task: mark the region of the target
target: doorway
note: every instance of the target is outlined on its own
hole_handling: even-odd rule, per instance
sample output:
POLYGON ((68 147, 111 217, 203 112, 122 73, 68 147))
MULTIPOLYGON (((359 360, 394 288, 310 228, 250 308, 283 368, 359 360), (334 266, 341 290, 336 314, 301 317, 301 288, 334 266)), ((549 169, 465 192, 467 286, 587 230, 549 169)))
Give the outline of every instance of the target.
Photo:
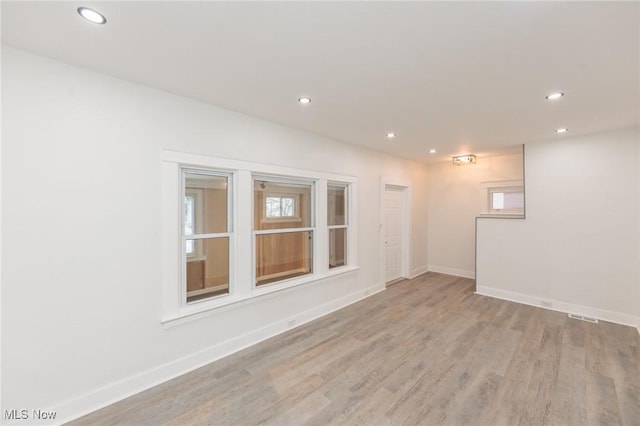
POLYGON ((384 277, 385 283, 393 282, 408 276, 408 187, 386 184, 384 185, 383 208, 383 231, 384 261, 384 277))

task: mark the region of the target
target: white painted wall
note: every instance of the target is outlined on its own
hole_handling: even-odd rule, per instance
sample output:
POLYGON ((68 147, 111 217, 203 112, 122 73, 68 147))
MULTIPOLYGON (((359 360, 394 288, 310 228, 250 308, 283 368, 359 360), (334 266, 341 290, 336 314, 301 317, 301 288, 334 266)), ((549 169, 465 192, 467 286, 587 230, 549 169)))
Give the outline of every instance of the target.
POLYGON ((478 219, 478 237, 477 292, 539 306, 544 301, 552 304, 552 308, 631 325, 637 325, 640 291, 638 284, 640 265, 638 254, 640 244, 639 229, 639 173, 638 160, 639 138, 638 127, 573 138, 558 138, 552 141, 527 145, 525 157, 527 220, 478 219))
POLYGON ((427 168, 427 184, 428 204, 427 202, 429 270, 473 278, 475 274, 475 217, 487 210, 487 198, 486 189, 481 186, 482 182, 493 181, 523 180, 523 163, 521 151, 514 154, 479 157, 475 165, 456 166, 449 162, 430 164, 427 168))
POLYGON ((105 76, 16 50, 2 47, 2 248, 2 408, 58 409, 57 421, 68 419, 183 372, 285 329, 289 320, 305 321, 384 288, 380 273, 379 200, 381 176, 394 177, 412 184, 411 271, 426 270, 426 173, 423 165, 355 147, 105 76), (236 308, 227 306, 209 317, 165 329, 158 320, 162 317, 160 193, 160 149, 171 150, 356 176, 358 181, 359 270, 260 298, 236 308))

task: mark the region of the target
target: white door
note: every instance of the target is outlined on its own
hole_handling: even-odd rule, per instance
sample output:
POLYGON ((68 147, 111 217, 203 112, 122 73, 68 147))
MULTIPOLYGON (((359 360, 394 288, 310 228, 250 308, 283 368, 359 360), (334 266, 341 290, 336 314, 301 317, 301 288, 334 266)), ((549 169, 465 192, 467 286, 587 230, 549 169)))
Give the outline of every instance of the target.
POLYGON ((390 282, 402 276, 402 249, 403 243, 402 238, 404 198, 402 188, 392 187, 387 186, 385 189, 385 198, 384 202, 385 210, 385 221, 384 225, 385 232, 384 236, 385 252, 385 281, 390 282))

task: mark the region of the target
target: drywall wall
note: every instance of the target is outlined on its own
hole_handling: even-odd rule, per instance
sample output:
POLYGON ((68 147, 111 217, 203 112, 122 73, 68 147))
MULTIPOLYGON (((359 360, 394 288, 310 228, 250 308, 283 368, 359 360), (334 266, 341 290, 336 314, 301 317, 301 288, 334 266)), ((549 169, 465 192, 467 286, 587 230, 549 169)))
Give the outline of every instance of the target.
POLYGON ((526 145, 525 157, 526 183, 526 220, 478 219, 477 276, 477 289, 479 293, 632 325, 637 324, 637 304, 640 296, 638 287, 639 207, 638 128, 630 128, 574 138, 557 138, 551 141, 526 145))
POLYGON ((522 149, 512 153, 500 155, 480 156, 474 165, 455 166, 451 162, 431 164, 427 166, 428 204, 427 202, 429 270, 473 278, 475 274, 475 217, 487 210, 487 188, 482 186, 484 182, 523 180, 522 149))
POLYGON ((385 288, 380 275, 379 200, 381 176, 394 177, 412 184, 411 270, 426 270, 426 174, 424 165, 355 147, 88 71, 3 46, 2 53, 2 230, 2 409, 56 409, 58 423, 149 386, 286 329, 291 321, 301 323, 385 288), (346 273, 255 299, 238 307, 228 306, 207 317, 166 328, 159 322, 162 315, 161 242, 161 153, 165 149, 358 177, 358 224, 359 270, 346 273))

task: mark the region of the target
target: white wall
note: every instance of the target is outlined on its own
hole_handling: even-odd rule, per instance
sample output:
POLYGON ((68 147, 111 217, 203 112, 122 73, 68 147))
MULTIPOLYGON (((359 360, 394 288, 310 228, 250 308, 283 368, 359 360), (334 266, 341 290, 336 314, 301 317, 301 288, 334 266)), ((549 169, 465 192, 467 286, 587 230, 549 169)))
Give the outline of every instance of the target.
POLYGON ((486 189, 481 186, 481 182, 496 181, 523 180, 523 163, 521 149, 519 153, 514 154, 479 157, 475 165, 456 166, 449 162, 430 164, 427 168, 428 204, 428 258, 429 270, 473 278, 475 274, 475 217, 487 210, 487 198, 486 189))
POLYGON ((412 182, 412 211, 411 270, 426 269, 426 173, 423 165, 358 148, 63 64, 3 46, 2 56, 2 161, 2 408, 58 409, 57 420, 68 419, 286 329, 288 320, 306 321, 385 287, 379 272, 379 188, 381 175, 412 182), (359 270, 260 298, 236 308, 225 307, 211 316, 169 328, 161 326, 161 289, 160 149, 172 150, 356 176, 358 181, 359 270))
POLYGON ((478 219, 477 292, 539 306, 543 305, 557 309, 631 325, 637 325, 640 290, 638 286, 640 266, 638 255, 639 245, 639 172, 638 161, 639 135, 637 127, 574 138, 558 138, 552 141, 527 145, 525 157, 527 220, 478 219))

